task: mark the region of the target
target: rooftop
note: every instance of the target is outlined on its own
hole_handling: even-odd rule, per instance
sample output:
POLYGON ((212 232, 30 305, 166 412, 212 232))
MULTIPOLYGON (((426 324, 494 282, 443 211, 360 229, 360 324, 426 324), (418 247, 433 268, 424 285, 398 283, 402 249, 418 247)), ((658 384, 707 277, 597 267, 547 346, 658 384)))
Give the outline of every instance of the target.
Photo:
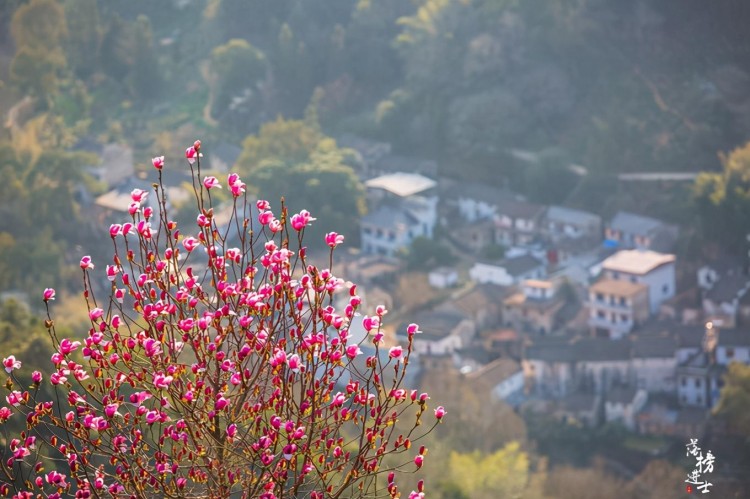
POLYGON ((635 250, 621 250, 605 260, 603 263, 603 269, 638 275, 644 275, 661 266, 675 261, 675 255, 659 253, 653 251, 635 250))
POLYGON ((498 204, 498 214, 507 216, 514 219, 518 218, 525 219, 532 219, 541 215, 544 210, 544 206, 524 201, 509 199, 502 199, 498 204))
POLYGON ((580 210, 559 206, 550 206, 547 211, 547 220, 580 225, 591 224, 597 224, 601 222, 601 217, 592 213, 580 210))
POLYGON ((624 211, 619 211, 612 219, 608 225, 608 227, 628 233, 641 234, 647 234, 652 231, 666 226, 666 224, 660 220, 624 211))
POLYGON ((466 377, 468 380, 481 381, 487 382, 490 386, 495 386, 501 383, 521 370, 521 366, 517 361, 507 358, 499 358, 483 366, 479 369, 470 373, 466 377))
POLYGON ((626 404, 631 403, 637 394, 637 390, 635 388, 622 386, 616 386, 607 391, 606 398, 607 402, 626 404))
POLYGON ((419 222, 406 210, 400 209, 396 207, 388 206, 381 206, 380 208, 366 215, 361 218, 361 224, 374 226, 379 228, 401 230, 412 226, 419 222))
POLYGON ((750 277, 743 274, 732 274, 721 277, 706 294, 706 298, 718 304, 731 302, 735 299, 742 298, 745 294, 750 286, 750 277))
POLYGON ((402 197, 412 196, 433 188, 437 186, 437 182, 420 174, 399 172, 380 176, 365 182, 366 188, 377 188, 385 190, 397 196, 402 197))
POLYGON ((544 265, 537 259, 529 254, 519 256, 505 259, 496 264, 505 269, 507 273, 514 277, 522 275, 531 270, 544 265))
POLYGON ((589 288, 591 292, 625 297, 633 296, 643 292, 647 292, 648 286, 644 284, 634 283, 625 280, 613 279, 609 279, 605 278, 595 283, 589 288))

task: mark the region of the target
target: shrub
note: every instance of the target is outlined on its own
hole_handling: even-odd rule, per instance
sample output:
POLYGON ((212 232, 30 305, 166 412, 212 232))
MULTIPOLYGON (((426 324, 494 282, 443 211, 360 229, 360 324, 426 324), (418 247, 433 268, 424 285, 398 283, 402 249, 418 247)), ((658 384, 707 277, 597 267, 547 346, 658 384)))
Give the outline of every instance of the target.
MULTIPOLYGON (((58 337, 52 314, 53 289, 45 289, 46 326, 55 348, 50 376, 33 372, 30 387, 16 376, 22 362, 9 355, 2 361, 8 373, 6 407, 0 407, 0 429, 5 425, 0 492, 21 497, 43 496, 112 497, 397 497, 397 475, 420 469, 427 449, 411 445, 432 430, 446 414, 441 406, 427 414, 427 395, 403 387, 417 325, 408 327, 408 345, 383 348, 382 318, 388 311, 379 306, 375 316, 358 318, 359 296, 330 271, 309 263, 303 243, 305 228, 316 220, 306 211, 290 215, 282 204, 277 218, 266 200, 249 207, 244 184, 236 174, 229 175, 226 186, 235 200, 230 223, 220 228, 213 216, 211 193, 222 186, 217 179, 200 175, 200 141, 185 152, 193 177, 198 226, 182 230, 170 219, 162 179, 163 156, 152 160, 159 174, 153 206, 146 206, 147 192, 132 192, 131 219, 108 228, 113 247, 112 264, 103 266, 111 287, 105 299, 95 296, 101 269, 86 255, 80 263, 91 328, 82 340, 58 337), (25 420, 27 428, 11 438, 8 424, 25 420), (45 383, 55 393, 51 400, 41 400, 45 383), (356 340, 354 329, 367 331, 356 340)), ((334 249, 343 242, 343 236, 331 232, 325 236, 332 263, 334 249)), ((409 497, 423 497, 423 482, 409 497)))

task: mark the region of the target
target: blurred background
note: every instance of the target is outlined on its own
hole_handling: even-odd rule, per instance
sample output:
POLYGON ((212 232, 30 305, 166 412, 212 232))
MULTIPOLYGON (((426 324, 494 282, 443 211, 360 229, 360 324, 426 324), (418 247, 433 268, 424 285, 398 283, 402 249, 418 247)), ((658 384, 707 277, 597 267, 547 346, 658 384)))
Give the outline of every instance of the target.
MULTIPOLYGON (((310 235, 322 245, 322 234, 334 229, 348 238, 334 270, 364 286, 365 308, 388 304, 391 342, 401 341, 409 321, 422 324, 412 379, 448 410, 447 422, 432 437, 425 471, 430 498, 682 498, 707 490, 716 497, 747 497, 750 456, 750 282, 747 269, 750 239, 750 3, 742 0, 150 0, 0 0, 0 350, 41 366, 50 349, 37 311, 42 288, 57 287, 56 313, 63 328, 86 333, 77 263, 84 253, 103 265, 111 259, 107 227, 126 220, 130 190, 150 187, 157 177, 149 158, 166 155, 164 178, 171 214, 188 233, 195 223, 184 151, 197 137, 203 141, 203 168, 223 180, 230 171, 242 174, 251 194, 276 202, 284 195, 292 210, 309 209, 318 219, 310 235), (697 460, 685 451, 692 438, 715 457, 714 469, 687 483, 697 460)), ((219 223, 230 214, 219 195, 214 199, 219 223)))

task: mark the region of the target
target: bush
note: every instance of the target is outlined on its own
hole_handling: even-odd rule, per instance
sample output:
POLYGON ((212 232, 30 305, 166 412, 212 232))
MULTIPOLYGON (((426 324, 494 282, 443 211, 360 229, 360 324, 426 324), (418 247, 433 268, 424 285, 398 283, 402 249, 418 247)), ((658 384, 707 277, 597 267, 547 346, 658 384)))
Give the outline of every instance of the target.
MULTIPOLYGON (((226 186, 234 198, 234 212, 228 227, 218 227, 212 213, 211 192, 221 186, 216 178, 200 176, 200 141, 185 152, 193 174, 198 227, 182 231, 170 220, 161 176, 162 158, 153 158, 159 174, 153 207, 145 205, 146 191, 132 191, 131 219, 108 229, 114 250, 112 265, 103 266, 112 288, 106 298, 95 296, 93 282, 102 275, 88 256, 80 264, 91 327, 82 341, 58 336, 52 313, 55 290, 45 289, 46 324, 55 348, 52 375, 33 374, 30 388, 16 377, 22 361, 9 356, 2 360, 8 374, 6 406, 0 408, 0 426, 25 420, 27 430, 0 442, 6 448, 0 467, 0 493, 18 492, 15 497, 47 496, 182 497, 327 497, 398 496, 397 474, 419 470, 427 449, 411 446, 440 423, 445 411, 439 407, 427 417, 427 396, 402 386, 418 326, 409 326, 408 345, 382 348, 381 322, 387 311, 379 306, 375 316, 355 319, 360 302, 354 285, 345 293, 343 280, 307 261, 303 232, 315 220, 305 211, 290 215, 282 204, 277 218, 265 200, 248 207, 244 184, 236 174, 229 175, 226 186), (45 384, 56 394, 51 400, 41 400, 45 384)), ((324 237, 332 252, 343 237, 333 232, 324 237)), ((422 497, 422 484, 409 497, 422 497)))

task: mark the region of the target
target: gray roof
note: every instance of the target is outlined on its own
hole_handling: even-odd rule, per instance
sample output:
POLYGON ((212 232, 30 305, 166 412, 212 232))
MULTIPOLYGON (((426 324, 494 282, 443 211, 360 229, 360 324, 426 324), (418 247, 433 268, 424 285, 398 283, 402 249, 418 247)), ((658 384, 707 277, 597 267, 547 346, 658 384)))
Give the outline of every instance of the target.
POLYGON ((672 336, 645 336, 643 337, 634 337, 632 341, 633 351, 633 357, 638 358, 670 358, 674 356, 678 344, 676 338, 672 336))
POLYGON ((733 347, 740 346, 750 346, 750 330, 736 329, 724 329, 726 330, 719 329, 718 345, 721 346, 733 347))
POLYGON ((544 206, 528 202, 511 199, 503 199, 498 204, 498 214, 507 216, 513 219, 533 219, 541 216, 545 208, 544 206))
POLYGON ((583 338, 573 342, 573 354, 576 360, 593 362, 602 361, 610 361, 629 360, 631 357, 631 350, 632 346, 629 339, 612 340, 605 338, 583 338))
POLYGON ((601 222, 601 217, 592 213, 580 210, 559 206, 550 206, 547 211, 546 219, 553 221, 578 225, 597 224, 601 222))
POLYGON ((457 312, 435 309, 436 310, 425 311, 418 313, 408 322, 403 323, 398 330, 400 334, 405 334, 408 324, 412 322, 417 323, 422 333, 414 337, 418 339, 422 338, 427 339, 439 339, 448 336, 465 318, 457 312))
POLYGON ((573 362, 577 360, 573 347, 570 343, 568 338, 545 337, 534 340, 534 343, 526 349, 525 358, 532 360, 538 360, 548 362, 573 362))
POLYGON ((622 386, 615 386, 608 390, 606 394, 606 398, 607 402, 627 404, 631 403, 637 394, 637 390, 635 388, 622 386))
POLYGON ((647 234, 654 230, 664 227, 666 224, 660 220, 623 211, 619 211, 613 218, 608 225, 611 228, 622 231, 626 233, 643 234, 647 234))
POLYGON ((731 303, 735 298, 739 299, 746 293, 750 283, 750 279, 747 275, 741 274, 734 274, 722 276, 704 296, 715 303, 731 303))
POLYGON ((505 269, 509 275, 515 277, 520 276, 530 271, 543 265, 543 263, 531 255, 526 254, 519 256, 505 259, 496 264, 505 269))
POLYGON ((677 415, 676 422, 678 424, 701 424, 707 421, 709 411, 706 409, 698 407, 686 407, 679 410, 677 415))

